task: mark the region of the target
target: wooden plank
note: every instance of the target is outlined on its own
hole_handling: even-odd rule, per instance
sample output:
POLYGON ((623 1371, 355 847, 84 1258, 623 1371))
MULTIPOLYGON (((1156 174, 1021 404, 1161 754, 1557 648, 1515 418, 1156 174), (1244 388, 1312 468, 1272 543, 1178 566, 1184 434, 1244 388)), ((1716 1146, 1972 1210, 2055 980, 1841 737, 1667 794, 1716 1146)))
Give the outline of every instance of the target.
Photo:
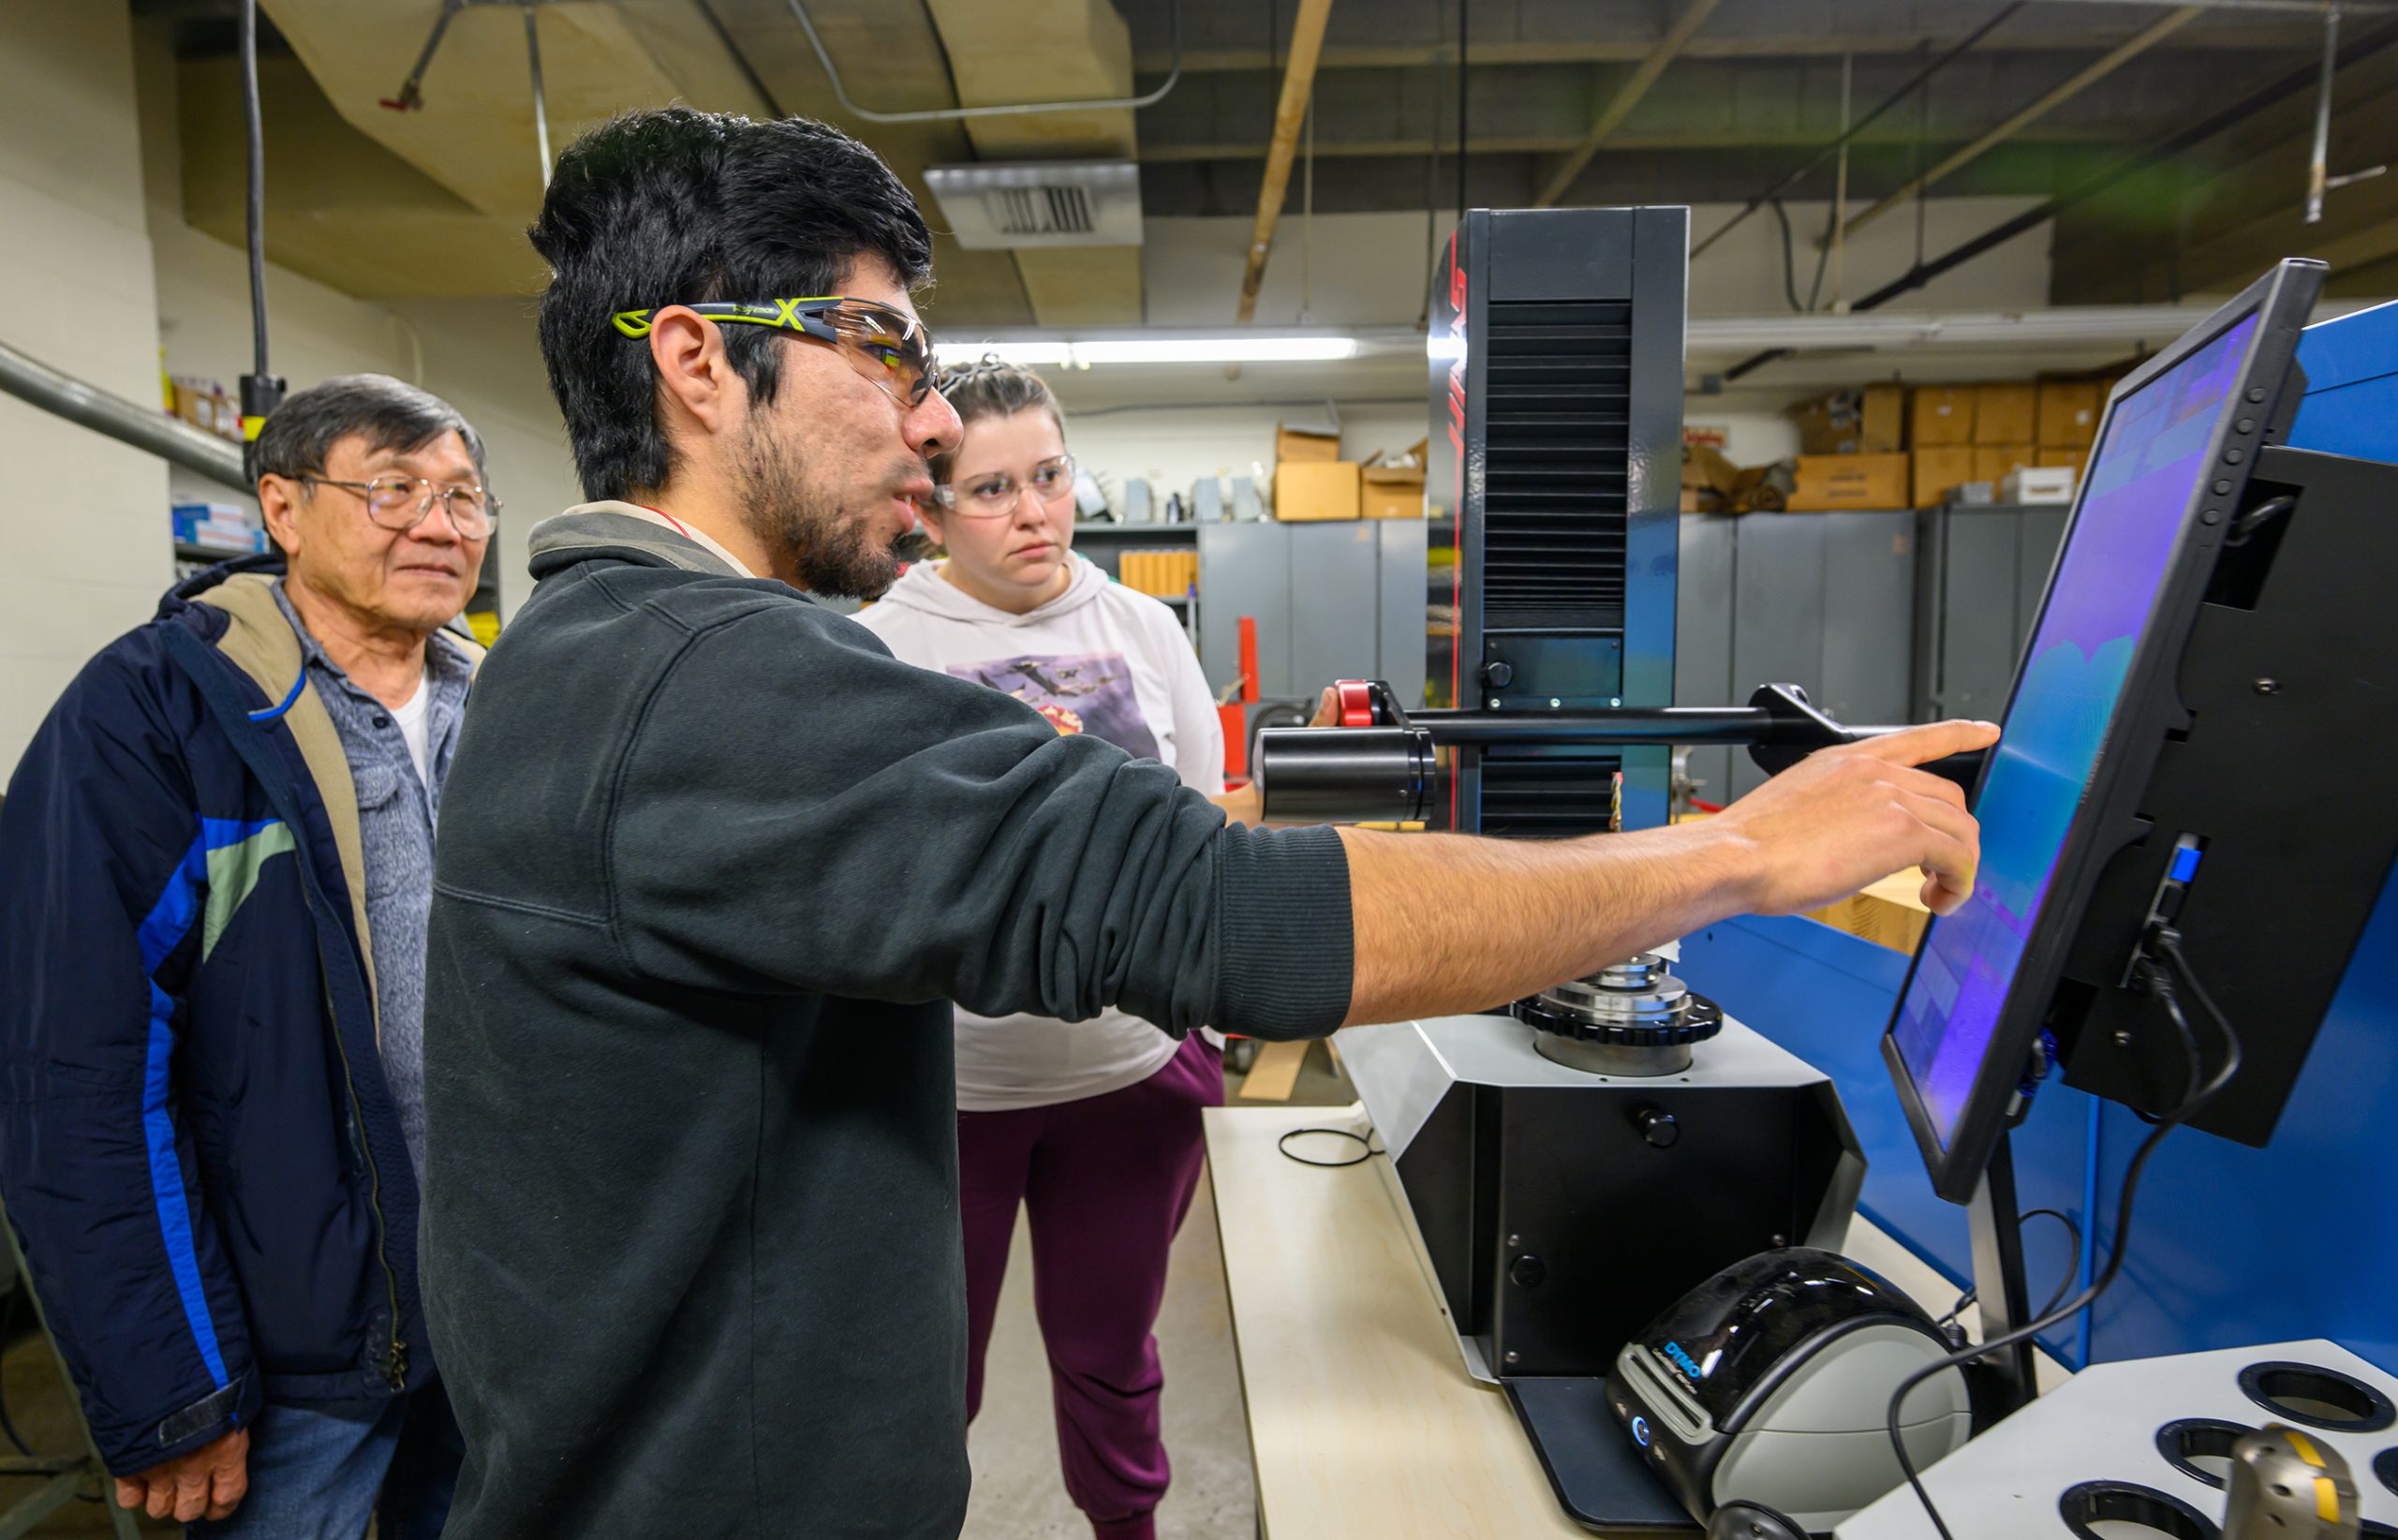
POLYGON ((1300 129, 1309 111, 1315 70, 1332 0, 1300 0, 1293 29, 1287 65, 1279 100, 1237 308, 1237 319, 1244 324, 1253 318, 1266 261, 1286 194, 1291 168, 1296 154, 1300 129))
POLYGON ((1264 1042, 1237 1094, 1246 1100, 1285 1102, 1290 1098, 1310 1045, 1309 1039, 1292 1042, 1264 1042))

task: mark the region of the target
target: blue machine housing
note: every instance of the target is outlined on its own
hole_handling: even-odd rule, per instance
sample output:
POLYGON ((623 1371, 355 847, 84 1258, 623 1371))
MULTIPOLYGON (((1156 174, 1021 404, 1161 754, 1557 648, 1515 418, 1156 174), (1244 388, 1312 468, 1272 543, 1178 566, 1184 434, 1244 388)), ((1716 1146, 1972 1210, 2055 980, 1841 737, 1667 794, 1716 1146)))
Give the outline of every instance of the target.
MULTIPOLYGON (((2134 1246, 2123 1278, 2077 1326, 2051 1334, 2042 1344, 2068 1365, 2327 1336, 2384 1369, 2398 1372, 2398 1321, 2390 1281, 2398 1275, 2398 1226, 2391 1218, 2398 1176, 2398 877, 2393 877, 2356 950, 2271 1144, 2260 1150, 2186 1132, 2163 1143, 2144 1180, 2134 1246)), ((1739 919, 1688 938, 1677 970, 1693 987, 1833 1076, 1871 1164, 1858 1208, 1961 1285, 1971 1273, 1965 1211, 1935 1199, 1875 1047, 1906 970, 1904 956, 1805 919, 1739 919)), ((2114 1241, 2113 1198, 2131 1153, 2149 1129, 2129 1110, 2051 1082, 2012 1140, 2024 1207, 2055 1207, 2090 1236, 2080 1271, 2114 1241)), ((2398 304, 2312 326, 2299 347, 2307 392, 2287 441, 2299 449, 2398 463, 2398 304)), ((2070 1261, 2065 1227, 2041 1219, 2026 1226, 2027 1265, 2035 1296, 2046 1296, 2070 1261)), ((2326 788, 2320 817, 2339 818, 2338 791, 2326 788)))

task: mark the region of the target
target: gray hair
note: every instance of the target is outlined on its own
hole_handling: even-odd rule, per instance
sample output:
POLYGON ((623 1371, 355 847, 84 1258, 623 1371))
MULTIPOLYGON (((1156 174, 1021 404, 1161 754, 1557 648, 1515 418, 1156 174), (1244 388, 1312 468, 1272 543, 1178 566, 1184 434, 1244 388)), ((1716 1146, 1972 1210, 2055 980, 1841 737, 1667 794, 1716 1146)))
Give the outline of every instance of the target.
POLYGON ((479 435, 458 411, 444 401, 410 384, 377 373, 336 377, 294 393, 267 418, 257 441, 256 466, 260 473, 294 478, 321 474, 333 446, 345 437, 363 436, 372 451, 415 452, 451 431, 460 435, 475 466, 478 479, 487 482, 484 447, 479 435))

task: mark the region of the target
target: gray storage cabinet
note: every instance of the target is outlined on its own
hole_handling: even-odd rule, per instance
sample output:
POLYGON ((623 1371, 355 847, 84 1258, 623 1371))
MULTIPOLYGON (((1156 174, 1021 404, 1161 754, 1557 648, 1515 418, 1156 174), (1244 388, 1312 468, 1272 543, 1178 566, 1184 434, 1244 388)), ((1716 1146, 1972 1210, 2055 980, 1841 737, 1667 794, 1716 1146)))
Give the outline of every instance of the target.
POLYGON ((2068 510, 2064 504, 1933 510, 1918 514, 1913 720, 1929 721, 1951 717, 1997 720, 2003 712, 2066 524, 2068 510))
POLYGON ((1387 679, 1402 703, 1420 702, 1425 682, 1426 529, 1421 520, 1356 520, 1316 523, 1239 522, 1198 526, 1201 661, 1209 685, 1220 691, 1238 679, 1238 619, 1247 615, 1256 619, 1261 695, 1268 700, 1305 698, 1339 677, 1387 679))
MULTIPOLYGON (((1907 720, 1912 690, 1917 526, 1912 511, 1858 512, 1685 516, 1680 519, 1675 700, 1686 705, 1741 704, 1758 685, 1779 682, 1800 684, 1818 706, 1841 721, 1884 725, 1907 720)), ((1754 789, 1766 778, 1742 750, 1695 751, 1690 762, 1704 801, 1724 803, 1754 789)))

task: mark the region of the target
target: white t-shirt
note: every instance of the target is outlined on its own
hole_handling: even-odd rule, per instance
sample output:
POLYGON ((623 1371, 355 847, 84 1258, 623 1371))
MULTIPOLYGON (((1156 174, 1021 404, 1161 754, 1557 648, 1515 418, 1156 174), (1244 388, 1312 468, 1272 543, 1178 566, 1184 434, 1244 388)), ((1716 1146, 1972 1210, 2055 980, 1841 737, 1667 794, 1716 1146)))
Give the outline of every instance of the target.
POLYGON ((422 786, 429 786, 429 711, 431 692, 421 676, 416 692, 407 703, 392 711, 392 717, 403 736, 422 786))
MULTIPOLYGON (((856 615, 901 660, 989 685, 1029 702, 1063 733, 1089 733, 1174 768, 1184 784, 1210 796, 1223 792, 1221 723, 1193 650, 1172 609, 1112 581, 1096 566, 1074 555, 1073 581, 1061 596, 1023 615, 1013 615, 976 600, 942 578, 934 563, 912 566, 882 599, 856 615)), ((1073 1024, 1029 1014, 993 1019, 956 1010, 957 1104, 965 1111, 1010 1110, 1088 1098, 1138 1083, 1157 1072, 1177 1051, 1177 1042, 1145 1021, 1111 1007, 1090 1021, 1073 1024)))

